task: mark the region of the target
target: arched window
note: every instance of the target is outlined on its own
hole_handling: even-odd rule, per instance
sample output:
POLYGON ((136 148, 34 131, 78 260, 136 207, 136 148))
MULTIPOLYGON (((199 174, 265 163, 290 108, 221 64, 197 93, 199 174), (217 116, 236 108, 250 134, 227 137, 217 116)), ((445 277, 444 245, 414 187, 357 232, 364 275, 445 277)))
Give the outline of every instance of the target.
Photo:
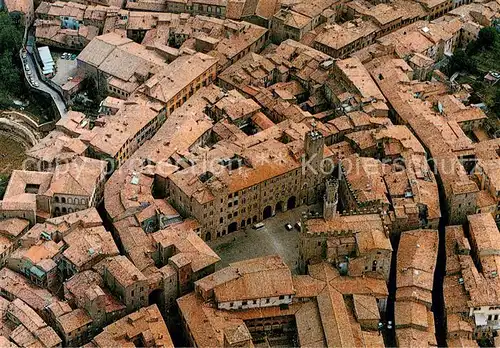
POLYGON ((67 202, 68 200, 68 204, 72 204, 72 198, 68 198, 67 202))
POLYGON ((63 197, 62 196, 61 201, 62 203, 66 203, 66 199, 63 197))

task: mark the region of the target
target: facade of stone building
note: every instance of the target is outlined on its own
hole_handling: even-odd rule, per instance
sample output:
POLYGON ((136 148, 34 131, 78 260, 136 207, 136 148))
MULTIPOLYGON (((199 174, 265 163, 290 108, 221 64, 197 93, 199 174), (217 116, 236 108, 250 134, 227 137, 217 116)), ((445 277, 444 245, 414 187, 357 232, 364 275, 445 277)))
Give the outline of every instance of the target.
MULTIPOLYGON (((203 240, 211 240, 266 219, 276 214, 302 205, 317 202, 324 190, 324 179, 331 171, 330 162, 326 160, 324 155, 325 151, 324 138, 320 132, 313 129, 305 135, 303 155, 288 162, 285 169, 277 175, 266 177, 266 172, 259 178, 249 178, 247 186, 244 181, 232 186, 239 188, 233 191, 230 186, 216 180, 215 174, 208 171, 198 177, 211 193, 199 198, 196 192, 189 195, 189 187, 180 187, 180 181, 182 177, 182 171, 172 178, 167 179, 168 192, 173 205, 181 214, 194 217, 202 225, 203 240)), ((267 145, 279 147, 279 151, 276 155, 272 153, 266 156, 267 147, 261 146, 264 158, 262 160, 266 166, 272 166, 275 161, 281 161, 280 156, 285 156, 286 147, 282 144, 271 140, 267 145)), ((228 166, 235 167, 239 170, 239 166, 243 167, 245 159, 236 156, 227 160, 228 166)), ((258 166, 255 170, 261 170, 258 166)))

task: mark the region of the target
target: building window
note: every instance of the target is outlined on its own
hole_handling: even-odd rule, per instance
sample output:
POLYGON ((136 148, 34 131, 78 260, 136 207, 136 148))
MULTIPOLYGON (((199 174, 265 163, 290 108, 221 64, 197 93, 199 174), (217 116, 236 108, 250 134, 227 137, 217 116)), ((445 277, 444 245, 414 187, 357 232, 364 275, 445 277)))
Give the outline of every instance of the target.
POLYGON ((283 300, 285 298, 284 295, 280 295, 279 298, 279 300, 283 300))

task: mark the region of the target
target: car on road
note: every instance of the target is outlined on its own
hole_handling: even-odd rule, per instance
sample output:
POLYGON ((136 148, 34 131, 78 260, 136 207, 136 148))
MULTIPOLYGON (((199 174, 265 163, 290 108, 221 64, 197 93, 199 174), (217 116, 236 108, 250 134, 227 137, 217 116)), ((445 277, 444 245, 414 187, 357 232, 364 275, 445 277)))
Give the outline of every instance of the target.
POLYGON ((285 229, 288 231, 290 231, 294 228, 293 227, 290 223, 286 223, 285 225, 285 229))
POLYGON ((387 324, 387 329, 391 330, 393 328, 393 324, 392 321, 388 321, 387 324))
POLYGON ((295 224, 295 228, 300 231, 301 229, 301 222, 300 221, 295 224))
POLYGON ((264 223, 260 222, 261 223, 257 223, 253 225, 253 228, 256 230, 260 229, 264 227, 264 223))

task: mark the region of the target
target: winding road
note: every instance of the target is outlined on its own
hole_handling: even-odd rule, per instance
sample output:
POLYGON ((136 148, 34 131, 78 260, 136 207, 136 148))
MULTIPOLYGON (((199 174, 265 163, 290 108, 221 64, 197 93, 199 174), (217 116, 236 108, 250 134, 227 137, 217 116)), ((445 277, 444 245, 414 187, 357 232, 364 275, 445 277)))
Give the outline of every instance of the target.
MULTIPOLYGON (((35 58, 33 54, 33 47, 27 45, 27 53, 26 62, 23 62, 23 70, 25 78, 32 88, 45 92, 49 94, 53 100, 57 108, 60 118, 65 118, 67 114, 66 105, 61 95, 47 84, 45 82, 39 75, 38 77, 38 71, 36 65, 35 58), (30 83, 29 77, 25 68, 26 63, 28 65, 32 76, 34 81, 38 83, 38 87, 36 87, 30 83)), ((23 61, 22 56, 21 57, 21 61, 23 61)))

